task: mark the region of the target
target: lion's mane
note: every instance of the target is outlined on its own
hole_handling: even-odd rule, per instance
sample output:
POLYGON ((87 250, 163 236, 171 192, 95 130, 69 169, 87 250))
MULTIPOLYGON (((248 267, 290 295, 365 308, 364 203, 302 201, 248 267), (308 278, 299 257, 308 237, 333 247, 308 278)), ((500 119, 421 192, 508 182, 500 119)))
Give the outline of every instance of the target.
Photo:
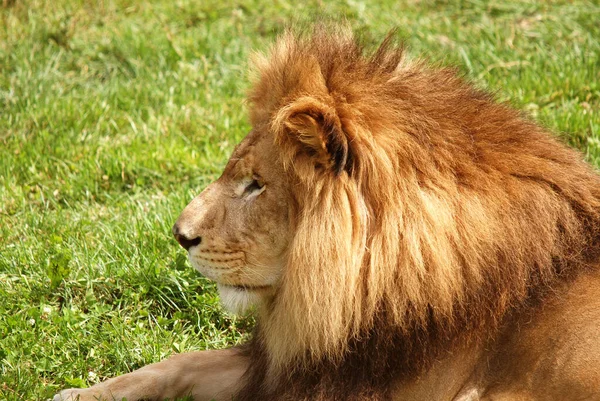
POLYGON ((560 281, 565 281, 600 257, 600 179, 574 151, 506 105, 495 103, 490 95, 474 88, 452 69, 428 67, 424 62, 409 61, 389 38, 370 56, 347 29, 318 28, 309 35, 288 33, 282 36, 267 56, 256 55, 254 84, 249 95, 252 125, 272 136, 293 183, 295 211, 293 237, 278 294, 260 317, 252 351, 253 363, 240 399, 385 399, 394 377, 414 375, 456 345, 489 339, 508 316, 529 306, 560 281))

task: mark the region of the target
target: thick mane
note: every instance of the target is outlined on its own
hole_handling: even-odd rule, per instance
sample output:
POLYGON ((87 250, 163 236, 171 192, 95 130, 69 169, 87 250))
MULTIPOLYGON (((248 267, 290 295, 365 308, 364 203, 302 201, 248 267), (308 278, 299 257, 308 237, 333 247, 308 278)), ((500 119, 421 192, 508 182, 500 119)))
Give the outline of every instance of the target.
MULTIPOLYGON (((375 363, 384 363, 387 371, 418 370, 455 344, 486 339, 507 315, 531 303, 546 290, 589 266, 600 254, 600 179, 575 152, 509 107, 495 103, 489 95, 473 88, 450 69, 433 69, 420 62, 409 62, 389 37, 373 54, 368 56, 349 30, 317 28, 311 35, 284 34, 267 55, 255 57, 255 80, 250 96, 252 125, 272 136, 294 185, 296 209, 295 228, 280 289, 260 319, 257 340, 264 364, 250 373, 249 386, 264 388, 265 368, 269 377, 281 372, 303 372, 321 367, 340 372, 353 368, 363 380, 377 380, 375 363)), ((309 379, 325 388, 336 380, 318 374, 309 379)))

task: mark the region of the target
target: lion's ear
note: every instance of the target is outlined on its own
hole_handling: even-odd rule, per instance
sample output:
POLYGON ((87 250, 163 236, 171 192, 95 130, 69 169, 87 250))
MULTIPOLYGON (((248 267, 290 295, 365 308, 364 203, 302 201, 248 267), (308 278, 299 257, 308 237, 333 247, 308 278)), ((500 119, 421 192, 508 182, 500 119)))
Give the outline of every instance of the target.
POLYGON ((348 140, 342 129, 341 123, 335 109, 315 98, 306 96, 300 98, 281 110, 276 119, 279 131, 285 131, 284 135, 291 136, 306 154, 319 166, 331 169, 337 176, 344 171, 351 172, 351 161, 348 140))

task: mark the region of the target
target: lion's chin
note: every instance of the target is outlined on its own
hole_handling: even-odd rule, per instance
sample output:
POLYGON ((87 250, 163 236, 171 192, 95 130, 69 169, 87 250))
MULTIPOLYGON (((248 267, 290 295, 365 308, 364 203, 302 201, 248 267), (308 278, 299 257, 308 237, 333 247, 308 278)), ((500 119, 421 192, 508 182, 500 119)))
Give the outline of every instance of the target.
POLYGON ((262 293, 269 288, 267 287, 252 287, 234 286, 222 284, 217 284, 217 286, 223 307, 230 312, 236 314, 244 314, 253 307, 257 306, 261 303, 262 297, 262 293))

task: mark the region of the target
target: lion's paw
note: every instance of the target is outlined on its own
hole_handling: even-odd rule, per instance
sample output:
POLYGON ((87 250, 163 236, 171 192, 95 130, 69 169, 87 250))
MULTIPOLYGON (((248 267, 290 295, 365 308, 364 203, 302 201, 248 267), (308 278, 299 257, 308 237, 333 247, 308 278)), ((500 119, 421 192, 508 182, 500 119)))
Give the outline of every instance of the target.
POLYGON ((88 389, 68 389, 62 391, 54 396, 53 401, 96 401, 97 399, 93 394, 89 394, 88 389))

